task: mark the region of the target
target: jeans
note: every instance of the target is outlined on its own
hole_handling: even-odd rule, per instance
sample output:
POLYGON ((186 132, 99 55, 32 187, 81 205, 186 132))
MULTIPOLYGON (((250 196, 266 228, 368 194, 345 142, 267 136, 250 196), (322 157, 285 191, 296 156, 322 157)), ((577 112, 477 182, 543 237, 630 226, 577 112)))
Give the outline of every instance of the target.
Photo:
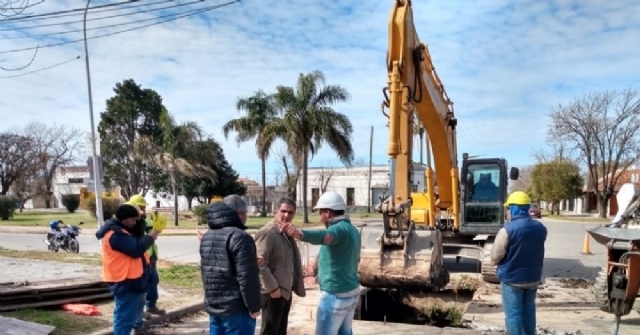
POLYGON ((150 269, 150 281, 148 289, 146 295, 146 308, 155 308, 159 297, 158 291, 159 277, 155 262, 152 262, 150 269))
POLYGON ((501 290, 503 307, 505 315, 505 323, 507 335, 536 335, 536 309, 535 302, 537 291, 537 286, 531 287, 520 287, 512 286, 501 282, 501 290))
POLYGON ((255 335, 256 319, 250 317, 248 310, 228 316, 216 315, 210 314, 210 335, 255 335))
POLYGON ((126 294, 114 295, 115 305, 113 313, 113 335, 130 335, 134 328, 138 329, 143 327, 144 294, 124 293, 126 294))
POLYGON ((317 310, 316 335, 352 335, 352 324, 356 308, 360 300, 360 289, 358 288, 345 293, 333 294, 323 291, 321 292, 317 310))

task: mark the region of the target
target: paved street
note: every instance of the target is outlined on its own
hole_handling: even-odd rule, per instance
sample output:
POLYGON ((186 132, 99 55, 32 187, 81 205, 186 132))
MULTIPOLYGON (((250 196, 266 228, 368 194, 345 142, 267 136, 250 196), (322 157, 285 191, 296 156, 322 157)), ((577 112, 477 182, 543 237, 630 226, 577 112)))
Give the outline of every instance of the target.
MULTIPOLYGON (((549 233, 546 247, 545 276, 555 277, 559 276, 584 277, 593 278, 605 259, 605 248, 591 240, 591 251, 594 255, 581 255, 582 246, 586 227, 597 224, 588 223, 548 220, 541 220, 548 227, 549 233)), ((162 259, 178 262, 195 263, 199 262, 198 244, 196 236, 161 236, 158 240, 160 255, 162 259)), ((43 235, 37 234, 19 234, 1 233, 0 238, 0 247, 19 250, 46 250, 46 246, 42 240, 43 235)), ((99 244, 93 235, 80 235, 80 246, 81 252, 95 253, 99 251, 99 244)), ((365 229, 380 229, 380 224, 369 221, 365 229)), ((309 253, 313 255, 317 254, 318 246, 309 246, 309 253)), ((306 247, 302 247, 302 251, 306 252, 306 247)))

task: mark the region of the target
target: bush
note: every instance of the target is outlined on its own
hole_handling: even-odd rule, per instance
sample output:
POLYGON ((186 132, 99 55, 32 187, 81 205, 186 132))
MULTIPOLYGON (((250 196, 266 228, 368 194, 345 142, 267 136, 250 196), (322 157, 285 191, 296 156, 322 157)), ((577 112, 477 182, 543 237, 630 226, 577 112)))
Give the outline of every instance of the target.
MULTIPOLYGON (((111 218, 115 215, 117 209, 121 204, 121 200, 119 199, 110 198, 102 197, 103 211, 103 220, 107 220, 111 218)), ((90 212, 93 217, 96 218, 96 208, 95 197, 91 197, 86 199, 85 206, 86 204, 86 209, 90 212)))
POLYGON ((16 210, 19 206, 19 201, 16 197, 12 196, 4 195, 0 195, 0 220, 9 220, 13 217, 16 210))
POLYGON ((208 208, 209 204, 201 204, 203 205, 194 206, 192 210, 195 216, 197 217, 198 225, 206 225, 206 209, 208 208))
POLYGON ((65 207, 69 213, 73 213, 79 208, 80 202, 80 196, 75 194, 69 194, 67 195, 63 195, 62 198, 62 203, 65 207))

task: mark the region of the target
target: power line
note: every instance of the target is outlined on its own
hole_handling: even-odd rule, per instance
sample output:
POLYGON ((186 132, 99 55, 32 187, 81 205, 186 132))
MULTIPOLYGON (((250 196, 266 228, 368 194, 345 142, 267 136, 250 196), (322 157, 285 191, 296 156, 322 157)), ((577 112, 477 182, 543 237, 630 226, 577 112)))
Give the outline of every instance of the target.
POLYGON ((0 77, 0 79, 4 79, 20 77, 30 74, 31 74, 43 71, 50 69, 67 64, 74 61, 83 58, 80 56, 75 56, 77 57, 62 62, 45 67, 36 70, 30 71, 15 75, 7 76, 0 77))
MULTIPOLYGON (((154 12, 169 9, 181 7, 203 2, 204 0, 197 0, 195 1, 179 4, 158 8, 132 12, 121 14, 116 14, 114 15, 87 19, 87 22, 113 18, 123 17, 138 14, 154 12)), ((77 20, 75 21, 69 21, 53 23, 45 24, 23 27, 16 27, 9 29, 0 29, 0 31, 20 31, 29 29, 47 27, 63 25, 67 25, 77 23, 83 23, 85 20, 77 20)), ((164 2, 171 2, 174 0, 170 0, 161 2, 158 3, 145 5, 147 6, 151 6, 163 3, 164 2)), ((79 32, 84 30, 80 29, 79 32)), ((123 8, 117 8, 120 10, 123 8)))
MULTIPOLYGON (((88 31, 114 27, 130 25, 145 22, 151 21, 176 15, 177 14, 169 14, 160 16, 124 23, 120 23, 102 26, 85 29, 88 31)), ((16 39, 33 38, 50 36, 67 34, 79 32, 83 32, 83 29, 77 29, 75 30, 49 33, 34 35, 25 36, 9 37, 0 37, 0 40, 5 39, 16 39)), ((173 6, 167 7, 166 8, 176 7, 203 1, 199 0, 194 2, 190 3, 173 6)), ((161 10, 163 9, 155 9, 146 12, 161 10)), ((125 16, 123 15, 117 15, 112 17, 125 16)), ((142 11, 137 13, 142 13, 146 11, 142 11)), ((125 15, 130 15, 129 13, 125 15)))
MULTIPOLYGON (((188 17, 224 7, 231 5, 235 3, 240 2, 240 0, 236 0, 217 5, 206 7, 202 9, 189 11, 177 14, 173 14, 171 15, 178 15, 161 21, 128 29, 105 34, 93 36, 86 39, 91 40, 110 36, 117 35, 123 33, 141 29, 152 26, 176 20, 181 18, 188 17)), ((0 52, 2 54, 12 53, 32 50, 58 46, 70 44, 84 41, 84 39, 78 39, 74 40, 56 43, 33 47, 9 50, 0 52)))
MULTIPOLYGON (((3 22, 19 22, 32 20, 39 19, 44 19, 55 18, 59 16, 57 15, 64 16, 80 14, 84 12, 85 8, 81 7, 73 9, 70 10, 58 11, 40 14, 31 15, 23 16, 16 16, 3 20, 3 22)), ((142 0, 128 0, 121 2, 115 3, 90 7, 89 6, 89 10, 94 9, 99 9, 103 8, 114 7, 130 4, 142 0)))
MULTIPOLYGON (((84 8, 79 8, 77 9, 73 9, 71 13, 65 13, 68 11, 64 11, 61 13, 50 13, 37 15, 23 16, 18 18, 14 18, 10 23, 14 23, 34 21, 43 20, 58 19, 64 17, 80 15, 84 14, 84 8)), ((120 3, 123 7, 101 9, 101 6, 89 7, 89 9, 92 14, 96 14, 110 12, 117 10, 129 9, 147 6, 153 6, 158 5, 163 3, 172 2, 176 0, 164 0, 157 2, 146 4, 148 3, 138 3, 142 0, 137 0, 135 1, 129 1, 120 3), (130 4, 133 3, 136 5, 124 7, 124 6, 130 4), (95 9, 97 10, 90 10, 95 9)))

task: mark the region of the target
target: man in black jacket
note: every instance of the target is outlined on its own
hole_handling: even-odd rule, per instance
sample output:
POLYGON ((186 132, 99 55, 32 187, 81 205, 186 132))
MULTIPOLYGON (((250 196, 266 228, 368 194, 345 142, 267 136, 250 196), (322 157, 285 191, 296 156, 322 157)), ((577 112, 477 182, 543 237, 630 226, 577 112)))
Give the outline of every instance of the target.
POLYGON ((246 227, 235 209, 222 202, 216 202, 208 207, 206 214, 207 222, 209 229, 202 238, 200 245, 201 271, 205 295, 205 307, 210 316, 210 334, 241 335, 253 335, 256 327, 256 319, 260 314, 262 299, 256 248, 253 238, 246 231, 246 227))

